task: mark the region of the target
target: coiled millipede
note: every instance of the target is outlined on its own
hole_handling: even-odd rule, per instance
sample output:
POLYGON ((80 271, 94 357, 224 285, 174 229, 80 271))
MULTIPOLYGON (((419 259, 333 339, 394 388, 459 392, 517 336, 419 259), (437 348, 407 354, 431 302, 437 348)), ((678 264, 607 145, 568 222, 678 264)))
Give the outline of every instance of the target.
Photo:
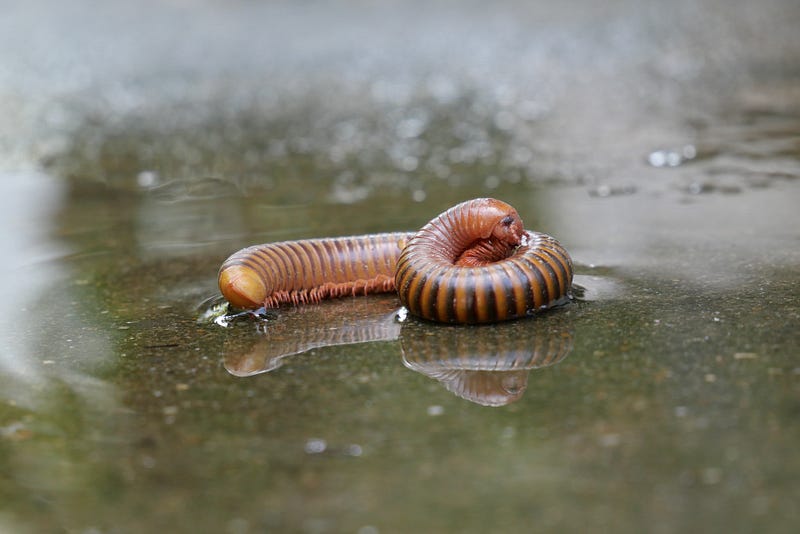
POLYGON ((348 237, 288 241, 247 247, 231 255, 221 266, 218 279, 222 295, 236 308, 252 309, 310 302, 341 296, 396 291, 410 313, 428 320, 449 323, 488 323, 524 317, 565 302, 569 299, 573 275, 571 258, 564 248, 549 235, 525 230, 514 207, 495 199, 481 198, 464 202, 449 209, 428 223, 418 233, 390 233, 348 237))

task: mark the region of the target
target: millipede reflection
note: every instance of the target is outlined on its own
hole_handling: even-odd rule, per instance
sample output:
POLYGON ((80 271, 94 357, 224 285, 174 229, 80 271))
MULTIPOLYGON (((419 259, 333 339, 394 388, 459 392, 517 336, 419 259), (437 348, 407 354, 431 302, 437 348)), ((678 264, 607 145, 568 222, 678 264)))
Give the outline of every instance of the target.
POLYGON ((396 319, 396 301, 388 298, 371 299, 358 299, 292 308, 276 319, 264 322, 258 328, 258 341, 244 350, 239 349, 242 341, 237 337, 231 337, 225 350, 224 365, 227 371, 235 376, 244 377, 273 371, 282 365, 285 358, 306 353, 316 348, 395 340, 400 336, 401 324, 396 319))
POLYGON ((487 406, 501 406, 518 400, 527 388, 529 371, 557 364, 572 350, 573 340, 572 331, 558 324, 512 322, 489 327, 457 326, 445 328, 434 328, 424 322, 411 319, 401 322, 391 299, 358 299, 294 308, 278 319, 265 322, 257 333, 257 341, 243 346, 241 336, 230 337, 225 350, 224 366, 231 374, 242 377, 275 371, 290 359, 320 348, 360 343, 398 340, 403 363, 409 369, 436 379, 448 390, 469 401, 487 406))
POLYGON ((502 406, 519 400, 527 387, 529 371, 554 365, 562 360, 572 351, 573 337, 571 330, 561 327, 522 329, 515 323, 498 325, 478 332, 472 327, 456 327, 422 332, 414 324, 405 325, 400 337, 404 366, 437 380, 449 391, 469 401, 486 406, 502 406))
POLYGON ((495 199, 482 198, 464 202, 444 212, 415 233, 397 233, 281 242, 249 247, 230 256, 219 269, 219 285, 224 297, 235 307, 247 309, 279 306, 286 303, 313 303, 338 296, 397 291, 401 301, 412 314, 433 321, 452 323, 488 323, 523 317, 565 302, 568 298, 573 276, 572 259, 556 240, 544 234, 525 230, 518 214, 510 205, 495 199))

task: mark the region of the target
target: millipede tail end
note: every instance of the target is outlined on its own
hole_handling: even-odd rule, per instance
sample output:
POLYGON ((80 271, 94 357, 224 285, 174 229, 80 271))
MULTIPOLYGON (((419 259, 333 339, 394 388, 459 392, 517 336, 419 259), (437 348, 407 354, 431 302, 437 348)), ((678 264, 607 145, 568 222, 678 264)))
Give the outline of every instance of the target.
POLYGON ((268 291, 261 278, 255 270, 245 265, 239 264, 232 264, 223 267, 220 271, 218 279, 219 287, 223 295, 233 307, 243 309, 255 309, 264 306, 268 291))

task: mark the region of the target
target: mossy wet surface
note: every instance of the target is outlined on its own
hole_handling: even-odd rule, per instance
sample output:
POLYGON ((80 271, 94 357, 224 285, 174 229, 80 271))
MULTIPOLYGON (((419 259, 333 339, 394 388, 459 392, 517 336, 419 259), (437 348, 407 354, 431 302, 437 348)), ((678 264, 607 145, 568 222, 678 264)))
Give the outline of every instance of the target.
MULTIPOLYGON (((126 90, 147 102, 131 111, 105 86, 59 97, 60 107, 80 117, 69 128, 52 118, 29 128, 48 139, 55 131, 61 142, 25 152, 37 168, 11 172, 6 249, 16 254, 6 267, 0 411, 0 530, 40 532, 137 532, 157 530, 221 532, 398 532, 658 531, 790 532, 798 525, 800 412, 800 233, 800 100, 786 54, 800 55, 791 23, 798 10, 775 1, 753 28, 772 20, 771 36, 742 44, 718 26, 705 38, 688 14, 637 11, 632 19, 610 17, 642 52, 633 53, 601 32, 570 41, 570 20, 580 28, 592 17, 567 11, 543 41, 576 48, 524 48, 534 64, 516 72, 464 58, 455 62, 496 76, 478 80, 443 69, 432 83, 423 52, 413 50, 402 74, 363 81, 358 72, 276 70, 275 97, 220 85, 212 96, 189 92, 181 109, 155 79, 126 90), (216 270, 228 254, 245 245, 266 241, 413 229, 460 200, 479 196, 499 197, 516 206, 528 228, 550 233, 571 252, 577 269, 574 301, 528 320, 483 327, 442 326, 394 316, 400 302, 392 295, 335 301, 217 325, 207 314, 217 297, 216 270), (682 62, 706 40, 740 44, 731 57, 707 54, 705 76, 682 62), (606 76, 621 67, 642 90, 667 84, 661 99, 633 101, 615 91, 628 85, 606 76), (642 27, 667 35, 667 21, 679 22, 687 43, 665 46, 638 34, 642 27), (529 88, 529 80, 555 70, 563 77, 545 95, 529 88), (597 65, 582 54, 600 43, 610 45, 605 63, 597 65), (571 76, 545 60, 553 53, 589 77, 571 76), (663 62, 640 73, 637 61, 656 51, 663 62), (625 112, 610 120, 586 102, 625 112), (322 90, 338 79, 338 94, 322 90), (310 85, 297 92, 296 78, 310 85)), ((230 67, 247 88, 264 82, 246 70, 249 59, 230 67)), ((484 35, 491 58, 511 45, 484 35)), ((218 64, 191 71, 215 84, 218 64)), ((374 59, 376 72, 395 63, 391 57, 374 59)), ((355 52, 347 43, 341 65, 355 52)))

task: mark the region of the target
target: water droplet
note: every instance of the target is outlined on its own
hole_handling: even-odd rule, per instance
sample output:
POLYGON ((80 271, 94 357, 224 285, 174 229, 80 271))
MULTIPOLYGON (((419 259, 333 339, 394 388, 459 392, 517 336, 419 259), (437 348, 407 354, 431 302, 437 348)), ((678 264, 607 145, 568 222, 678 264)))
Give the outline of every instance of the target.
POLYGON ((648 162, 651 166, 656 167, 663 167, 666 163, 666 155, 664 151, 655 151, 649 154, 648 158, 648 162))
POLYGON ((159 180, 159 174, 153 171, 140 171, 137 176, 137 183, 139 187, 144 188, 150 188, 154 187, 158 184, 159 180))
POLYGON ((346 454, 350 456, 357 457, 361 456, 363 454, 363 450, 361 446, 357 444, 352 444, 348 446, 346 450, 346 454))
POLYGON ((681 165, 687 160, 695 159, 697 151, 694 145, 686 145, 677 150, 657 150, 650 153, 647 158, 648 163, 654 167, 676 167, 681 165))
POLYGON ((307 440, 304 446, 304 451, 308 454, 319 454, 324 452, 327 448, 327 444, 325 440, 317 438, 313 438, 308 440, 307 440))
POLYGON ((430 416, 439 416, 443 414, 444 413, 444 409, 442 406, 438 405, 432 405, 427 408, 427 414, 430 416))

